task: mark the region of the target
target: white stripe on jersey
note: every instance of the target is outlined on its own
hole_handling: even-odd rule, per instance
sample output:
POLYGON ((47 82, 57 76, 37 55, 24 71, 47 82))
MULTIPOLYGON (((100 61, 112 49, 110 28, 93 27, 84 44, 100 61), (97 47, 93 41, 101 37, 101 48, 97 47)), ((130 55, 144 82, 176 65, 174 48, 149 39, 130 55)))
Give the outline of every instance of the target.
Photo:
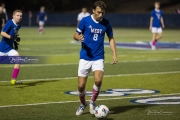
POLYGON ((77 27, 77 31, 81 33, 82 31, 78 28, 77 27))

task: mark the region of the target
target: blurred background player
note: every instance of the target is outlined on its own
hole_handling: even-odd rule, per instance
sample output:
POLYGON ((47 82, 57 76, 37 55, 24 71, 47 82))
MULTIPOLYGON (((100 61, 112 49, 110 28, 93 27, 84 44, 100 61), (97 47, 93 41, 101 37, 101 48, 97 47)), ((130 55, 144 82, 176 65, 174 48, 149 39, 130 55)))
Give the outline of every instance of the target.
POLYGON ((6 19, 6 17, 3 11, 3 7, 0 6, 0 31, 1 31, 5 23, 6 19))
POLYGON ((39 23, 39 34, 45 33, 44 32, 44 26, 45 22, 47 19, 47 15, 45 11, 45 7, 43 6, 41 6, 40 9, 39 13, 38 11, 37 19, 37 23, 39 23))
POLYGON ((7 12, 5 7, 5 3, 1 3, 1 7, 3 7, 3 11, 6 17, 6 21, 8 21, 8 17, 7 12))
POLYGON ((78 90, 80 102, 80 105, 76 112, 76 115, 81 115, 83 112, 87 104, 85 98, 86 92, 85 88, 88 77, 89 74, 91 69, 92 69, 94 77, 94 83, 92 91, 92 96, 90 100, 89 105, 90 109, 89 110, 91 114, 94 114, 95 104, 95 102, 99 94, 100 89, 102 84, 102 81, 104 73, 104 41, 105 33, 107 34, 112 52, 113 54, 113 63, 111 64, 116 64, 118 60, 117 61, 116 46, 115 41, 113 37, 113 33, 112 28, 108 20, 104 18, 103 17, 105 13, 106 6, 104 2, 102 1, 96 1, 93 6, 92 8, 93 14, 90 16, 83 18, 80 22, 76 31, 74 35, 74 39, 78 41, 81 41, 82 47, 80 52, 80 56, 78 72, 78 90))
POLYGON ((87 12, 87 8, 83 7, 82 10, 82 12, 78 14, 77 21, 77 26, 78 26, 81 19, 90 15, 91 14, 87 12))
MULTIPOLYGON (((15 10, 13 13, 13 19, 8 21, 3 28, 1 32, 2 38, 0 44, 0 56, 19 56, 19 53, 17 52, 18 48, 18 43, 16 43, 20 41, 20 38, 18 36, 18 32, 21 26, 20 26, 19 22, 21 21, 22 17, 22 11, 20 10, 15 10), (14 43, 14 48, 13 46, 14 43)), ((11 84, 17 84, 21 83, 20 81, 16 81, 16 79, 18 75, 20 68, 20 64, 15 64, 14 67, 14 71, 13 69, 11 84)))
POLYGON ((151 13, 150 23, 150 27, 149 28, 152 32, 153 36, 152 37, 152 41, 150 43, 152 50, 155 50, 156 49, 155 45, 158 40, 162 38, 162 28, 165 28, 163 17, 163 13, 162 12, 159 8, 160 8, 160 2, 155 2, 154 4, 155 8, 151 13))

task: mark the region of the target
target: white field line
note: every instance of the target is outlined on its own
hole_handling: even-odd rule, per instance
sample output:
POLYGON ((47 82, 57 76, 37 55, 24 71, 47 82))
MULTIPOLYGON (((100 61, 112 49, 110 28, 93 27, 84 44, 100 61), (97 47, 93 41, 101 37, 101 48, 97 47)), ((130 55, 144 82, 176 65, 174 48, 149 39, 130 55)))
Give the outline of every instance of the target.
MULTIPOLYGON (((167 74, 171 74, 180 73, 180 71, 173 71, 169 72, 162 72, 148 73, 144 73, 130 74, 125 74, 111 75, 104 75, 104 77, 115 77, 120 76, 118 77, 123 76, 133 76, 148 75, 152 75, 167 74)), ((48 81, 63 80, 68 80, 73 79, 71 80, 76 79, 78 78, 76 77, 66 77, 62 78, 51 78, 37 79, 31 79, 19 80, 23 82, 24 81, 48 81)), ((0 83, 3 82, 10 82, 8 81, 0 81, 0 83)), ((93 78, 93 76, 89 76, 89 78, 93 78)))
MULTIPOLYGON (((150 97, 154 97, 169 96, 176 95, 180 95, 180 93, 173 93, 169 94, 160 94, 154 95, 140 96, 126 97, 118 97, 112 98, 98 99, 98 101, 102 101, 113 100, 117 100, 130 99, 143 98, 150 97)), ((26 104, 12 105, 8 105, 0 106, 0 108, 16 107, 20 107, 31 106, 43 105, 54 104, 59 104, 72 103, 76 103, 80 101, 78 100, 74 100, 76 101, 68 101, 54 102, 39 103, 30 104, 26 104)))
MULTIPOLYGON (((156 62, 161 61, 176 61, 180 60, 180 58, 176 58, 172 59, 159 59, 145 60, 141 60, 127 61, 128 60, 124 61, 120 61, 117 63, 121 63, 134 62, 154 62, 158 61, 156 62)), ((75 63, 66 63, 52 64, 32 64, 26 65, 28 64, 24 65, 24 64, 20 66, 23 67, 36 67, 43 66, 41 67, 46 66, 50 66, 65 65, 77 65, 78 63, 79 62, 75 63)), ((0 68, 9 68, 10 66, 10 68, 14 65, 9 65, 7 66, 1 66, 0 68)), ((105 64, 109 64, 108 63, 110 64, 110 62, 105 62, 105 64)))

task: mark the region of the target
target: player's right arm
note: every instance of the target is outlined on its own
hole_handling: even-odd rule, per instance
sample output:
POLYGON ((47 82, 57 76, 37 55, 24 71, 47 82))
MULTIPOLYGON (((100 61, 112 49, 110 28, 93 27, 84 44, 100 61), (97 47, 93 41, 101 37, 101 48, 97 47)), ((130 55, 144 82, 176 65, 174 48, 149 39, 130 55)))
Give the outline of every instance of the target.
POLYGON ((80 22, 80 14, 78 14, 77 21, 77 28, 80 22))
POLYGON ((81 43, 84 39, 84 35, 82 34, 77 33, 79 32, 75 32, 74 35, 74 40, 79 41, 81 41, 81 43))
POLYGON ((149 30, 152 30, 152 25, 154 12, 153 11, 151 12, 150 23, 149 30))
POLYGON ((18 34, 16 34, 12 36, 9 34, 8 33, 8 32, 11 28, 11 26, 7 23, 4 27, 1 32, 1 35, 6 38, 17 41, 18 42, 20 41, 20 37, 19 39, 18 34))
POLYGON ((19 42, 20 42, 20 37, 19 39, 18 34, 16 34, 13 36, 12 36, 5 32, 1 31, 1 35, 6 38, 19 42))
POLYGON ((83 19, 80 21, 75 33, 74 34, 74 40, 79 41, 81 41, 81 43, 84 39, 84 35, 82 34, 85 28, 85 20, 83 19))
POLYGON ((152 27, 153 17, 150 17, 150 24, 149 29, 152 30, 152 27))
POLYGON ((5 32, 1 31, 1 35, 6 38, 10 39, 12 37, 10 35, 5 32))

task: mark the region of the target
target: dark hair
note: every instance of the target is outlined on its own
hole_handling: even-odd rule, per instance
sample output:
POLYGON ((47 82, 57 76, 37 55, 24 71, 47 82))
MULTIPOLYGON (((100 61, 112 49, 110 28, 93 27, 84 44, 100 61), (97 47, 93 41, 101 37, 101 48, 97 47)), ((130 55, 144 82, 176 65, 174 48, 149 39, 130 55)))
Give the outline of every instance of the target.
POLYGON ((107 9, 106 8, 106 4, 102 1, 96 1, 93 5, 92 9, 96 9, 96 7, 99 7, 103 10, 107 9))

